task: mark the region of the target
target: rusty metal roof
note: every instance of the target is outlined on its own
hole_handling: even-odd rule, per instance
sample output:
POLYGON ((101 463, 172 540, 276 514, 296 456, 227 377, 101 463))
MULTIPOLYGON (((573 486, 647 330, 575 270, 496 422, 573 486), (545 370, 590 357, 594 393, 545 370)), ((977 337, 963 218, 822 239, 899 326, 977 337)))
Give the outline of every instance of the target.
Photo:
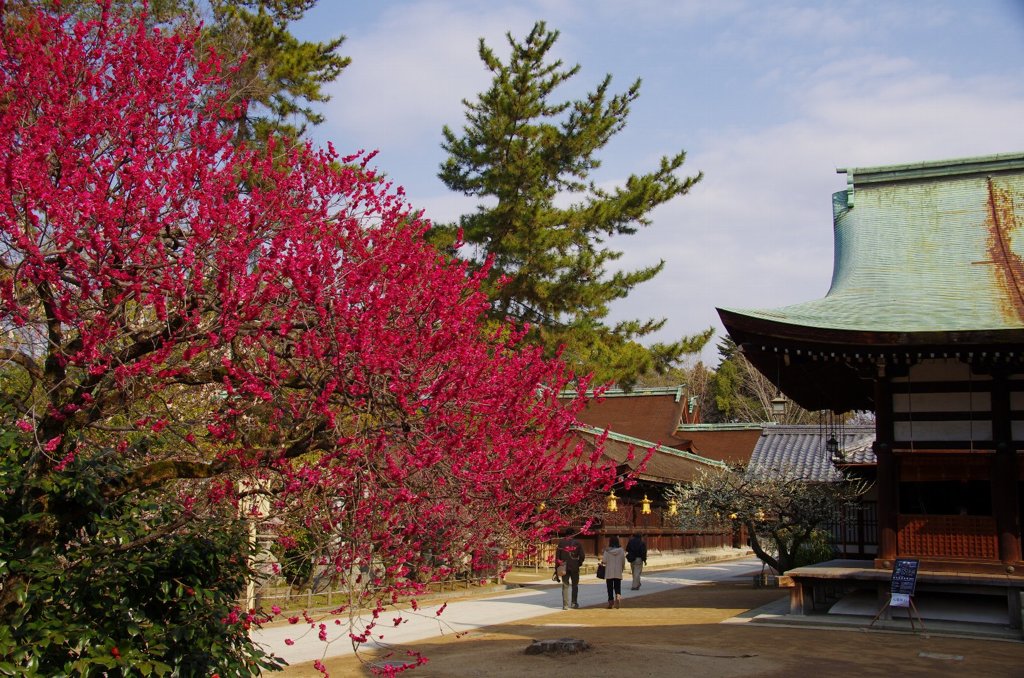
POLYGON ((825 298, 768 310, 717 309, 728 332, 756 367, 804 409, 832 409, 838 412, 875 407, 871 378, 880 364, 905 364, 926 357, 968 359, 1022 369, 1024 362, 1024 152, 908 165, 846 169, 848 188, 833 195, 835 248, 832 284, 825 298))
POLYGON ((937 333, 1024 330, 1024 152, 899 166, 842 169, 848 176, 848 189, 833 195, 835 250, 831 288, 824 298, 770 310, 719 310, 727 326, 737 316, 794 326, 844 331, 893 333, 912 343, 915 332, 927 335, 933 344, 937 333))

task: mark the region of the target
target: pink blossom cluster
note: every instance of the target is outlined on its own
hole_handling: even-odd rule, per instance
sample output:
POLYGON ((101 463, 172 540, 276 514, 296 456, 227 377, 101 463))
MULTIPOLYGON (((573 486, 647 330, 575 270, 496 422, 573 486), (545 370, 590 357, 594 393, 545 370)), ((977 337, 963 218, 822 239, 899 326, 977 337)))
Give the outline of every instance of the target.
MULTIPOLYGON (((508 545, 542 540, 615 479, 615 469, 599 463, 600 449, 588 452, 569 435, 585 397, 566 403, 556 397, 567 385, 584 394, 588 383, 523 341, 524 329, 487 321, 481 271, 432 248, 423 238, 429 224, 372 165, 373 153, 340 154, 283 138, 255 148, 234 142, 225 121, 242 110, 226 110, 218 60, 195 61, 192 36, 169 36, 105 16, 99 23, 77 25, 41 10, 17 31, 6 25, 0 47, 0 147, 6 149, 0 180, 0 314, 12 340, 3 350, 40 385, 16 423, 45 460, 34 473, 60 473, 79 461, 116 453, 127 470, 107 488, 108 497, 171 486, 192 515, 217 504, 239 506, 240 518, 280 525, 284 547, 296 547, 290 529, 315 535, 317 568, 352 584, 355 597, 338 612, 368 605, 379 611, 444 576, 506 568, 508 545)), ((351 629, 353 640, 368 640, 377 619, 351 629)))

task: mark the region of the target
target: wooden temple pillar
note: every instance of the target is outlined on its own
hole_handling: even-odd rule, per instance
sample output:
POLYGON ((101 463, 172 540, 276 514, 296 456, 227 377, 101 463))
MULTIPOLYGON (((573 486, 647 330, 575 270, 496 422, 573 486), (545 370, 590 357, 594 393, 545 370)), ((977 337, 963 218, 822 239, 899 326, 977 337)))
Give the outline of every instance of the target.
POLYGON ((1018 516, 1018 485, 1017 450, 1013 441, 1010 391, 1007 375, 1001 371, 994 371, 991 399, 993 435, 995 451, 991 472, 992 507, 997 529, 999 556, 1001 562, 1008 565, 1022 561, 1020 523, 1018 516))
POLYGON ((875 390, 876 437, 873 448, 877 461, 877 475, 876 482, 878 494, 877 507, 878 531, 878 551, 876 559, 876 567, 890 568, 897 555, 898 511, 898 465, 893 450, 893 401, 890 378, 884 373, 885 367, 883 362, 879 367, 879 374, 874 384, 875 390))

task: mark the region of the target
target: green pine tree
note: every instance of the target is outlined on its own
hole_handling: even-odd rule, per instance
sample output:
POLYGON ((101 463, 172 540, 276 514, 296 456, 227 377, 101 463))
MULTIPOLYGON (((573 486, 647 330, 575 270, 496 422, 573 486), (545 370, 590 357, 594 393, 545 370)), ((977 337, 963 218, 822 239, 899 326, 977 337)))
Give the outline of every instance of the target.
MULTIPOLYGON (((231 88, 239 98, 250 102, 248 113, 237 121, 237 139, 263 141, 272 133, 295 139, 303 135, 308 124, 320 124, 324 118, 312 108, 312 104, 325 102, 330 98, 321 88, 335 80, 351 60, 336 53, 345 39, 343 35, 327 42, 301 41, 291 33, 289 25, 301 19, 318 0, 208 0, 207 4, 213 20, 204 31, 204 39, 220 53, 229 56, 228 63, 233 69, 228 76, 231 88)), ((195 0, 178 0, 190 4, 195 0)))
MULTIPOLYGON (((508 34, 511 56, 505 65, 481 38, 478 55, 493 75, 492 86, 475 101, 465 100, 466 122, 460 135, 445 126, 443 147, 449 156, 441 166, 439 177, 453 191, 488 199, 473 213, 462 217, 458 226, 479 261, 491 256, 490 287, 494 316, 531 324, 533 337, 553 353, 564 345, 563 358, 583 372, 593 372, 599 381, 614 381, 627 387, 643 374, 672 368, 684 354, 698 350, 711 337, 712 330, 668 344, 641 345, 640 340, 662 328, 666 320, 636 320, 608 324, 609 303, 627 296, 634 287, 660 273, 664 261, 633 271, 610 271, 610 265, 623 254, 607 245, 612 236, 628 235, 649 224, 648 213, 657 206, 689 191, 703 174, 682 178, 677 172, 686 160, 684 151, 662 159, 656 171, 629 177, 624 185, 611 190, 599 188, 589 176, 601 165, 597 154, 626 123, 631 103, 639 97, 639 78, 624 93, 612 94, 610 74, 583 100, 555 101, 555 90, 579 72, 580 65, 566 68, 560 60, 548 61, 548 53, 560 35, 539 21, 521 44, 508 34)), ((455 224, 436 228, 431 237, 440 245, 451 245, 458 230, 455 224)))

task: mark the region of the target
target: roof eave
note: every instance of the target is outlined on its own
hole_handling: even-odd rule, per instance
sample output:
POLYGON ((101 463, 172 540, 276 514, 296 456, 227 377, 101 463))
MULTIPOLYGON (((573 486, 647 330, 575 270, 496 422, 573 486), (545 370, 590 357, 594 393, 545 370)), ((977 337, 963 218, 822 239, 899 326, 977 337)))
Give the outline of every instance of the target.
POLYGON ((750 337, 745 343, 758 337, 776 342, 782 341, 805 345, 810 348, 814 345, 833 347, 855 347, 864 351, 903 351, 918 347, 963 346, 977 347, 1020 346, 1024 339, 1024 328, 928 331, 914 332, 813 326, 770 319, 739 310, 717 308, 719 315, 730 336, 739 333, 750 337))

